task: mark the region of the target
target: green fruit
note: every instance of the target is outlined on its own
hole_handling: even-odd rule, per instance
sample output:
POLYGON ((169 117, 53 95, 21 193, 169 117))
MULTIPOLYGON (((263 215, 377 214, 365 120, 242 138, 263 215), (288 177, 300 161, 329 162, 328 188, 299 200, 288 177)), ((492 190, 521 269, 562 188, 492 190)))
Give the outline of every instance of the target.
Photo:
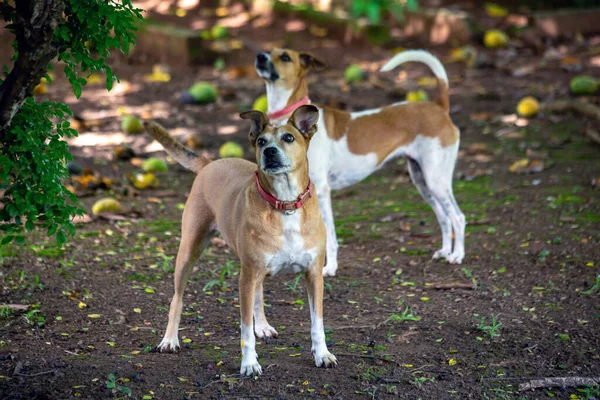
POLYGON ((345 72, 344 76, 346 81, 349 83, 359 82, 364 80, 366 76, 365 71, 363 71, 361 67, 355 64, 353 64, 348 67, 345 72))
POLYGON ((591 95, 597 93, 599 85, 597 80, 592 77, 588 76, 577 76, 572 79, 570 83, 570 88, 572 93, 578 95, 582 95, 587 94, 591 95))
POLYGON ((217 88, 213 85, 207 82, 198 82, 193 85, 189 90, 190 95, 193 97, 196 102, 201 103, 211 103, 216 101, 217 95, 217 88))
POLYGON ((211 35, 213 39, 224 39, 228 37, 229 37, 229 32, 228 28, 218 25, 214 25, 211 29, 211 35))
POLYGON ((257 98, 253 104, 252 109, 266 113, 268 109, 268 102, 267 97, 266 95, 262 95, 257 98))
POLYGON ((142 167, 143 171, 147 172, 156 173, 160 173, 167 172, 168 168, 167 163, 162 159, 154 157, 152 157, 148 159, 142 164, 142 167))
POLYGON ((225 143, 221 146, 219 150, 219 154, 220 158, 243 158, 244 154, 243 148, 238 143, 229 141, 225 143))
POLYGON ((406 97, 406 101, 411 102, 417 102, 428 101, 429 99, 427 94, 424 90, 420 89, 416 91, 411 91, 407 93, 406 97))
POLYGON ((92 213, 95 215, 102 213, 109 212, 116 213, 120 212, 121 208, 120 203, 116 200, 112 198, 106 198, 99 200, 93 205, 92 209, 92 213))
POLYGON ((131 134, 139 133, 145 131, 141 120, 134 116, 130 115, 126 115, 123 119, 121 123, 121 129, 125 132, 131 134))

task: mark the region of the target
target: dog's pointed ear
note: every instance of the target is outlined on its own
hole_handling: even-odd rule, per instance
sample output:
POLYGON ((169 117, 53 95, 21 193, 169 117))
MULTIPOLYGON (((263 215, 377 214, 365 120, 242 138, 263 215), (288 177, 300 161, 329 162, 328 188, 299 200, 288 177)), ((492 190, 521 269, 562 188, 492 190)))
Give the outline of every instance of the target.
POLYGON ((320 71, 326 68, 327 64, 316 58, 310 54, 306 53, 301 53, 299 56, 300 62, 303 67, 308 70, 313 69, 316 71, 320 71))
POLYGON ((269 123, 267 116, 263 112, 255 110, 252 110, 241 113, 240 116, 243 119, 248 119, 251 121, 251 125, 248 138, 252 145, 255 146, 256 141, 258 137, 269 123))
POLYGON ((319 117, 319 112, 316 106, 310 105, 303 105, 295 110, 288 121, 307 139, 310 140, 317 130, 318 129, 317 124, 319 117))

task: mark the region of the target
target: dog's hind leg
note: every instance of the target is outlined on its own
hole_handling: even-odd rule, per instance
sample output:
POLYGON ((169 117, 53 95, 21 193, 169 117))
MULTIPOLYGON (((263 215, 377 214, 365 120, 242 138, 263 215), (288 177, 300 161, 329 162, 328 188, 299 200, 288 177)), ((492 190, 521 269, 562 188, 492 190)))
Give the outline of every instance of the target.
POLYGON ((331 199, 331 190, 328 184, 320 184, 316 181, 315 185, 319 185, 317 189, 319 206, 326 229, 326 233, 327 237, 326 242, 326 264, 323 270, 323 276, 335 276, 338 265, 337 257, 338 253, 338 245, 332 208, 331 199))
POLYGON ((263 287, 263 282, 259 281, 256 286, 254 300, 254 330, 257 337, 262 338, 266 338, 277 337, 278 333, 268 322, 265 316, 264 310, 263 287))
POLYGON ((423 163, 423 176, 428 187, 431 193, 442 209, 445 214, 449 217, 454 235, 454 242, 453 251, 446 258, 451 264, 461 264, 465 255, 464 244, 466 220, 464 215, 458 206, 453 194, 452 185, 452 179, 458 146, 457 142, 456 147, 443 149, 441 153, 437 152, 428 153, 428 157, 427 162, 423 163))
POLYGON ((211 228, 214 222, 213 218, 208 211, 208 206, 201 204, 202 200, 196 197, 188 201, 185 208, 182 219, 182 236, 176 260, 176 268, 174 276, 174 295, 170 305, 168 326, 165 334, 161 342, 158 346, 159 351, 175 351, 179 348, 178 331, 183 305, 183 295, 192 270, 193 264, 198 258, 206 246, 211 235, 211 228))
POLYGON ((421 168, 418 162, 412 158, 406 157, 408 169, 412 181, 427 204, 428 203, 432 208, 440 226, 442 237, 442 248, 436 251, 433 256, 433 259, 446 258, 452 253, 452 231, 451 220, 440 204, 433 195, 427 185, 421 168))

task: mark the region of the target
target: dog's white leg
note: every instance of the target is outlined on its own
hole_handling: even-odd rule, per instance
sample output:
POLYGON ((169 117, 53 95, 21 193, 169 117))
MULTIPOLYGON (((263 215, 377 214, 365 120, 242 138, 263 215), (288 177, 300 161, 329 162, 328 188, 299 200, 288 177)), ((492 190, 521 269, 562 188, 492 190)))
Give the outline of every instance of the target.
POLYGON ((449 207, 451 210, 451 218, 455 235, 454 246, 453 252, 446 258, 450 263, 457 264, 461 264, 465 255, 465 245, 464 240, 465 236, 466 220, 464 213, 460 209, 454 197, 452 187, 450 187, 447 192, 449 200, 449 207))
MULTIPOLYGON (((187 218, 184 210, 182 233, 182 238, 176 260, 176 268, 174 276, 174 295, 170 305, 168 326, 164 336, 157 348, 161 351, 175 351, 180 347, 178 337, 178 332, 183 305, 183 295, 192 270, 193 264, 197 259, 208 243, 210 236, 209 228, 210 226, 210 221, 206 221, 198 226, 190 226, 186 221, 192 220, 192 216, 187 218)), ((193 207, 186 207, 187 210, 193 207)))
POLYGON ((326 264, 323 270, 323 276, 335 276, 338 265, 337 257, 338 249, 338 245, 332 208, 331 197, 331 190, 328 184, 322 184, 317 187, 317 191, 319 206, 325 224, 327 237, 326 250, 326 264))
POLYGON ((262 369, 258 362, 258 358, 255 347, 255 336, 252 328, 253 318, 253 306, 257 281, 254 270, 248 271, 249 267, 245 266, 242 260, 242 265, 239 282, 239 291, 241 322, 241 343, 242 359, 240 373, 242 376, 246 375, 250 376, 255 375, 261 375, 262 369))
POLYGON ((305 275, 307 282, 307 288, 309 304, 311 315, 311 329, 312 351, 315 361, 316 367, 334 367, 338 364, 335 356, 329 352, 326 344, 323 321, 323 285, 324 287, 323 275, 310 266, 305 275))
POLYGON ((277 337, 278 333, 268 322, 265 316, 264 311, 263 286, 263 282, 261 282, 256 285, 254 300, 254 330, 257 337, 261 338, 265 338, 277 337))
POLYGON ((432 208, 439 223, 442 235, 442 248, 436 251, 433 256, 433 259, 445 258, 449 256, 452 251, 452 232, 451 221, 448 215, 434 197, 427 186, 420 166, 416 161, 410 158, 407 158, 407 163, 410 176, 412 181, 424 199, 432 208))

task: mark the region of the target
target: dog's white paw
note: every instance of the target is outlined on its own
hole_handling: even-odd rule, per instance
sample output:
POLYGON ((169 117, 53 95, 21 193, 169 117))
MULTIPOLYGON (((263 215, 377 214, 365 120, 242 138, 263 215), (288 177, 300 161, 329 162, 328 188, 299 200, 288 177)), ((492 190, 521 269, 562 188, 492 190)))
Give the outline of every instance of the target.
POLYGON ((267 324, 261 325, 256 325, 255 323, 255 333, 258 338, 274 338, 278 337, 278 332, 271 326, 267 324))
POLYGON ((337 265, 333 266, 332 265, 328 265, 323 268, 322 273, 324 277, 332 277, 336 275, 337 265))
POLYGON ((337 360, 335 356, 329 352, 328 351, 320 354, 315 354, 315 363, 317 367, 322 367, 326 368, 335 367, 337 366, 337 360))
POLYGON ((170 337, 165 336, 157 347, 157 349, 161 352, 176 352, 180 347, 179 341, 177 336, 173 338, 168 338, 170 337))
POLYGON ((246 360, 242 359, 242 364, 240 370, 240 374, 243 376, 250 376, 261 375, 262 373, 262 368, 255 357, 254 359, 246 360))
POLYGON ((446 258, 450 255, 451 251, 451 249, 447 249, 443 248, 438 250, 437 250, 432 257, 432 259, 437 260, 437 259, 446 258))
POLYGON ((446 256, 447 261, 451 264, 462 264, 462 262, 464 258, 464 252, 459 251, 455 251, 447 257, 446 256))

